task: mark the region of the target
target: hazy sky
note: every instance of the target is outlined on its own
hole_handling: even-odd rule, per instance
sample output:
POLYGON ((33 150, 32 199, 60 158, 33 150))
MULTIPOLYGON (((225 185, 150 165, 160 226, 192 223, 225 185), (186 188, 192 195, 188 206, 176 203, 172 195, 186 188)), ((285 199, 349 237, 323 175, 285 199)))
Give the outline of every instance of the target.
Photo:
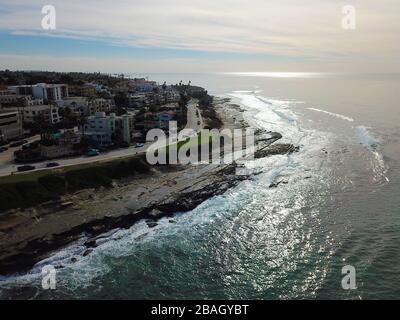
POLYGON ((400 0, 355 0, 351 1, 323 0, 189 0, 47 0, 43 1, 17 0, 0 0, 0 69, 40 69, 66 71, 141 72, 275 71, 400 72, 400 0), (41 28, 42 6, 50 4, 56 8, 57 30, 46 31, 41 28), (353 5, 356 10, 356 30, 344 30, 341 25, 343 16, 342 9, 344 5, 353 5))

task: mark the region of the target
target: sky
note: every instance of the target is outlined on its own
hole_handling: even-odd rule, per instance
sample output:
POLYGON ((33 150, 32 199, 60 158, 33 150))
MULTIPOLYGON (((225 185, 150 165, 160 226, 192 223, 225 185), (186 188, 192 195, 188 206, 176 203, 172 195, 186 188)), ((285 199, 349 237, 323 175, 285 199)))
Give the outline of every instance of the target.
POLYGON ((23 70, 86 71, 137 73, 152 72, 274 72, 400 72, 400 0, 245 0, 83 0, 0 0, 0 69, 23 70), (56 30, 43 30, 41 23, 43 18, 42 9, 44 5, 53 5, 56 10, 56 30), (342 21, 345 15, 342 11, 344 5, 352 5, 355 9, 356 29, 347 30, 342 27, 342 21))

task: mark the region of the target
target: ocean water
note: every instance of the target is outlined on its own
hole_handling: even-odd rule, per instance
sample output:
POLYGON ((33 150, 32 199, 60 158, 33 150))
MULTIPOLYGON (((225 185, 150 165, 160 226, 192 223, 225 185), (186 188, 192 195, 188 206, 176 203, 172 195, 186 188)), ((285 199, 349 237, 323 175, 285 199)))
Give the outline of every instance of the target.
POLYGON ((219 196, 208 200, 189 213, 176 213, 173 224, 162 218, 157 227, 149 229, 143 220, 128 230, 120 230, 110 236, 88 256, 82 257, 84 238, 41 262, 28 273, 0 279, 0 298, 57 299, 61 298, 186 299, 400 299, 400 111, 400 76, 395 74, 245 73, 221 74, 149 74, 149 78, 162 82, 177 83, 181 80, 206 87, 212 94, 230 98, 245 109, 244 119, 253 126, 282 133, 284 141, 300 146, 300 152, 289 155, 279 155, 257 160, 255 164, 263 172, 219 196), (41 266, 51 263, 57 267, 57 290, 46 291, 41 288, 41 266), (342 289, 342 268, 348 264, 355 267, 357 290, 342 289), (277 188, 269 188, 270 183, 284 181, 277 188))

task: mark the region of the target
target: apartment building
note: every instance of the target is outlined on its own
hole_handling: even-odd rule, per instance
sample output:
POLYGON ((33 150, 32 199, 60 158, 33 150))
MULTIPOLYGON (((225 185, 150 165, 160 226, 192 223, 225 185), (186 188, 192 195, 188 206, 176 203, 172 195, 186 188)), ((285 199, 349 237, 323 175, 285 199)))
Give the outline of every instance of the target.
POLYGON ((92 143, 96 144, 100 146, 107 146, 112 144, 115 136, 119 134, 124 142, 129 143, 131 142, 134 127, 133 116, 129 114, 121 116, 117 116, 113 113, 107 116, 104 112, 96 112, 94 116, 88 117, 87 122, 84 129, 86 137, 90 139, 92 143))
POLYGON ((8 89, 18 95, 30 95, 37 99, 41 99, 44 101, 58 101, 64 98, 69 96, 68 89, 68 85, 64 84, 53 84, 40 83, 33 85, 24 85, 10 86, 8 89))
POLYGON ((17 138, 23 134, 23 125, 21 120, 21 116, 18 111, 6 111, 0 108, 0 141, 6 141, 15 138, 17 138))
POLYGON ((43 115, 45 120, 53 124, 57 123, 61 121, 61 117, 59 114, 59 108, 52 105, 36 105, 34 106, 28 106, 21 109, 22 118, 25 123, 30 123, 34 122, 38 115, 43 115))

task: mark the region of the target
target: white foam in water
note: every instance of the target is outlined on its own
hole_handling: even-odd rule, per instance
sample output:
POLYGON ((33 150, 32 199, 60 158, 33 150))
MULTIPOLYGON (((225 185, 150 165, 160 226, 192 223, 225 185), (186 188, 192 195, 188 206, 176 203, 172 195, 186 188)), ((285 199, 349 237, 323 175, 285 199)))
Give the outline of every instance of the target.
POLYGON ((359 143, 368 149, 372 151, 377 147, 379 141, 370 132, 367 127, 363 126, 358 126, 355 128, 355 132, 358 139, 359 143))
POLYGON ((309 108, 307 109, 312 110, 318 112, 324 113, 334 117, 342 119, 350 122, 354 122, 354 119, 350 117, 335 113, 334 113, 327 111, 315 108, 309 108))
POLYGON ((374 136, 370 131, 370 128, 363 126, 358 126, 354 128, 359 143, 368 150, 372 153, 373 158, 371 162, 372 170, 374 174, 374 179, 379 180, 383 178, 386 182, 389 182, 389 178, 386 176, 387 168, 383 158, 382 154, 377 151, 377 148, 379 144, 379 139, 374 136))
POLYGON ((287 155, 278 155, 256 160, 256 165, 264 171, 261 175, 255 176, 253 180, 244 181, 224 195, 212 198, 204 202, 194 210, 174 217, 175 223, 171 224, 167 221, 171 218, 164 218, 158 221, 158 225, 154 228, 149 228, 145 221, 140 221, 127 230, 120 230, 101 240, 99 246, 95 248, 90 255, 83 257, 82 240, 57 253, 48 259, 39 263, 30 274, 10 278, 1 284, 8 287, 28 285, 40 281, 40 273, 36 272, 46 263, 56 263, 64 267, 57 272, 57 283, 67 291, 78 292, 80 288, 88 287, 94 279, 104 276, 112 270, 113 266, 109 261, 110 257, 117 259, 132 255, 146 243, 165 243, 165 238, 172 234, 179 235, 185 233, 190 234, 194 229, 197 233, 203 227, 207 228, 213 220, 221 216, 232 215, 231 219, 236 219, 235 212, 239 210, 246 210, 246 204, 251 204, 257 201, 267 206, 266 200, 271 208, 276 201, 275 197, 267 200, 266 195, 282 191, 282 196, 298 196, 298 192, 287 193, 283 190, 278 189, 270 191, 265 187, 281 178, 288 179, 293 176, 293 181, 284 187, 288 189, 296 188, 296 181, 303 185, 315 183, 310 179, 306 180, 301 178, 306 168, 315 167, 319 170, 314 172, 312 176, 318 176, 318 182, 323 183, 322 172, 318 163, 321 148, 329 141, 329 134, 313 130, 305 130, 299 125, 297 116, 290 108, 292 101, 280 101, 257 96, 255 92, 246 92, 234 93, 230 96, 237 98, 245 109, 243 116, 250 125, 270 131, 280 132, 284 136, 282 140, 300 146, 300 151, 296 153, 287 155), (71 264, 71 257, 76 257, 77 261, 71 264))

